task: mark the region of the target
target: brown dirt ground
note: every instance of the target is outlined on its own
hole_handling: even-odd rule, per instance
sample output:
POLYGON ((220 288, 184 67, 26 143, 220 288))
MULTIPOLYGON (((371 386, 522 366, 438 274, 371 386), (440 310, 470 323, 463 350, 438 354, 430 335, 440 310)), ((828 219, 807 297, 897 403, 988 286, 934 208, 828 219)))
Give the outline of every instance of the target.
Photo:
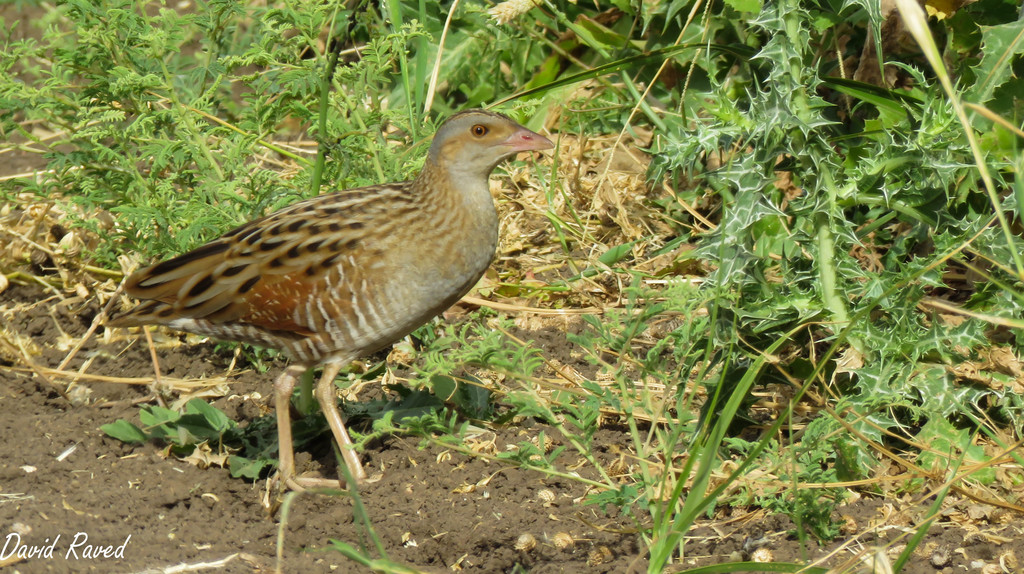
MULTIPOLYGON (((108 437, 98 427, 121 418, 138 422, 138 403, 152 400, 150 387, 88 379, 73 384, 49 371, 67 356, 69 342, 80 340, 99 310, 94 301, 70 303, 35 286, 13 285, 0 295, 0 312, 6 341, 18 344, 25 354, 19 361, 5 353, 0 359, 0 520, 5 536, 17 531, 25 544, 46 545, 59 537, 52 557, 15 561, 8 572, 152 572, 187 571, 216 562, 224 572, 270 572, 277 566, 277 546, 281 545, 284 572, 343 572, 364 570, 331 548, 331 539, 359 546, 367 531, 354 519, 352 499, 343 495, 304 494, 295 498, 283 529, 278 492, 267 490, 267 481, 234 480, 224 468, 201 468, 170 456, 156 442, 134 447, 108 437), (88 544, 121 546, 130 536, 121 558, 66 557, 78 532, 88 536, 88 544), (24 363, 30 356, 36 372, 24 363)), ((581 484, 431 446, 422 449, 415 438, 391 437, 363 452, 364 462, 383 478, 361 490, 362 503, 389 559, 424 572, 645 572, 645 543, 630 518, 580 501, 586 490, 581 484), (517 540, 529 533, 538 543, 530 550, 516 549, 517 540), (568 535, 574 543, 563 549, 555 545, 556 537, 568 535)), ((902 501, 859 498, 841 509, 849 533, 827 546, 803 545, 790 532, 792 525, 786 518, 748 509, 721 509, 687 535, 685 564, 673 569, 750 559, 752 551, 768 549, 775 561, 808 561, 834 553, 823 565, 838 567, 859 553, 888 548, 891 557, 906 543, 898 539, 911 524, 902 501)), ((931 529, 906 573, 962 572, 1024 553, 1020 521, 969 532, 944 519, 931 529)), ((91 337, 65 370, 76 373, 86 362, 89 375, 152 379, 152 366, 145 343, 116 335, 91 337)), ((214 350, 212 343, 172 345, 177 336, 157 337, 164 376, 176 382, 223 377, 232 356, 214 350)), ((227 393, 213 403, 243 424, 271 411, 265 398, 276 369, 262 375, 243 370, 227 376, 227 393)), ((558 432, 537 422, 489 429, 496 451, 543 432, 558 442, 558 432)), ((614 426, 601 430, 595 442, 602 458, 629 446, 629 437, 614 426)), ((336 476, 329 451, 299 453, 301 469, 336 476)), ((201 389, 224 389, 206 382, 201 389)), ((577 461, 565 455, 566 467, 577 461)))
MULTIPOLYGON (((139 404, 153 404, 153 368, 146 342, 124 332, 97 331, 60 372, 54 371, 91 326, 99 308, 91 293, 81 297, 16 279, 0 296, 0 546, 19 536, 22 543, 40 547, 56 541, 52 557, 2 558, 11 549, 0 547, 0 570, 6 573, 67 572, 184 572, 215 570, 231 573, 284 572, 319 573, 369 571, 332 548, 331 540, 373 547, 348 495, 303 494, 294 498, 285 520, 279 493, 263 481, 234 480, 225 468, 201 467, 168 455, 166 447, 152 442, 136 447, 105 436, 100 426, 123 418, 138 423, 139 404), (117 557, 68 557, 69 548, 84 534, 95 548, 125 546, 117 557)), ((361 454, 371 473, 382 477, 361 490, 361 502, 388 558, 416 572, 618 573, 646 571, 646 541, 636 528, 650 520, 645 514, 632 519, 613 509, 584 504, 584 485, 431 445, 422 448, 418 438, 396 436, 375 443, 361 454), (530 549, 516 548, 521 536, 531 534, 538 544, 530 549), (568 536, 572 544, 561 548, 555 542, 568 536)), ((844 532, 836 541, 821 546, 795 538, 790 520, 755 508, 721 508, 686 534, 686 558, 669 571, 750 559, 755 552, 768 552, 775 562, 820 562, 841 572, 872 572, 860 560, 877 552, 892 560, 903 548, 923 512, 920 500, 855 496, 839 510, 844 532)), ((1017 571, 1016 557, 1024 558, 1024 526, 1018 517, 950 496, 940 519, 934 524, 903 572, 914 574, 1017 571)), ((271 412, 270 383, 282 366, 261 375, 210 343, 157 332, 158 352, 170 399, 204 394, 242 426, 271 412)), ((537 421, 491 428, 475 440, 496 453, 542 433, 558 442, 558 431, 537 421)), ((566 324, 535 322, 517 335, 543 346, 548 359, 568 365, 576 361, 563 337, 566 324)), ((310 452, 298 452, 300 470, 336 477, 327 434, 310 452)), ((629 452, 630 436, 613 425, 603 428, 594 440, 600 461, 610 462, 616 452, 629 452)), ((0 177, 42 169, 37 156, 10 152, 1 157, 0 177)), ((26 3, 0 6, 9 23, 38 9, 26 3)), ((557 462, 569 470, 579 461, 569 453, 557 462)), ((505 221, 505 233, 515 232, 516 221, 505 221)), ((13 237, 0 232, 0 243, 13 237)))

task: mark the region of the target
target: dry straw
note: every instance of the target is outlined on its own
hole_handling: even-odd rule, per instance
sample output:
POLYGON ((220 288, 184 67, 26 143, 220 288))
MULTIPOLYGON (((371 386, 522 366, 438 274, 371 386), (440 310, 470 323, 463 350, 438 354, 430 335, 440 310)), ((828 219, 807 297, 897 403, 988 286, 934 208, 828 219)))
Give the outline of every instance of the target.
POLYGON ((508 0, 508 1, 500 3, 489 9, 488 13, 495 22, 500 25, 506 24, 526 13, 536 6, 540 4, 540 0, 508 0))

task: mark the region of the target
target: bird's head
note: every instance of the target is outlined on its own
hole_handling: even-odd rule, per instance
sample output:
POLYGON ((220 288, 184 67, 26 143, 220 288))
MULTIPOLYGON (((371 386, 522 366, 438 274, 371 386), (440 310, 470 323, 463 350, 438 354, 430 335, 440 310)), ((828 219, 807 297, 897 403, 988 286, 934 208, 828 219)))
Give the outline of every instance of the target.
POLYGON ((520 152, 550 149, 555 145, 547 138, 525 128, 503 115, 483 110, 468 110, 448 118, 436 133, 428 154, 428 165, 467 177, 480 177, 487 178, 499 162, 520 152))

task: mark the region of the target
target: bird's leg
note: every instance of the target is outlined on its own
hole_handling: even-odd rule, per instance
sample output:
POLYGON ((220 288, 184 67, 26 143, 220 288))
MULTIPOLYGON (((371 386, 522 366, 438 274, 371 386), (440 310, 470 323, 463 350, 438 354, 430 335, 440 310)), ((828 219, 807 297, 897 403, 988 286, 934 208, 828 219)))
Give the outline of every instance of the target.
POLYGON ((167 408, 164 396, 169 394, 170 389, 162 381, 159 363, 153 339, 149 330, 145 326, 142 330, 147 342, 154 369, 154 381, 151 388, 158 404, 162 407, 167 408))
POLYGON ((366 479, 366 474, 359 459, 358 455, 346 429, 338 407, 333 381, 344 364, 340 361, 325 363, 321 378, 317 384, 315 391, 316 397, 327 420, 351 476, 358 485, 366 479))
MULTIPOLYGON (((275 404, 277 415, 279 450, 279 479, 284 485, 295 490, 303 490, 307 488, 337 488, 344 480, 333 480, 314 477, 295 477, 293 439, 291 430, 290 409, 291 395, 297 383, 306 372, 304 367, 297 365, 288 367, 275 382, 275 404)), ((350 473, 357 483, 363 480, 366 476, 344 424, 337 406, 333 382, 341 367, 342 363, 329 363, 324 366, 323 374, 314 391, 323 412, 331 428, 350 473)))
POLYGON ((290 414, 290 401, 292 392, 298 379, 308 368, 298 365, 291 365, 285 369, 275 382, 275 406, 277 418, 279 451, 279 478, 282 484, 295 488, 293 483, 294 467, 294 453, 290 414))

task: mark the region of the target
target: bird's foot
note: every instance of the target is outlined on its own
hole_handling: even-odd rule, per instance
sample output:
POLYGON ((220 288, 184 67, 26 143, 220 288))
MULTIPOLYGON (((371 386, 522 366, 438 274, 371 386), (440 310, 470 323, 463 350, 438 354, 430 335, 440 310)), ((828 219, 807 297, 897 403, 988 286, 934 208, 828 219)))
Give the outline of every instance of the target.
POLYGON ((267 488, 269 492, 277 491, 282 494, 289 490, 300 492, 316 489, 339 490, 345 490, 345 483, 343 480, 318 477, 300 476, 295 476, 290 473, 287 477, 279 471, 268 479, 268 483, 267 488))
POLYGON ((331 489, 329 490, 345 489, 345 483, 336 479, 331 479, 316 477, 302 477, 294 476, 285 480, 284 485, 288 488, 300 492, 312 489, 331 489))

